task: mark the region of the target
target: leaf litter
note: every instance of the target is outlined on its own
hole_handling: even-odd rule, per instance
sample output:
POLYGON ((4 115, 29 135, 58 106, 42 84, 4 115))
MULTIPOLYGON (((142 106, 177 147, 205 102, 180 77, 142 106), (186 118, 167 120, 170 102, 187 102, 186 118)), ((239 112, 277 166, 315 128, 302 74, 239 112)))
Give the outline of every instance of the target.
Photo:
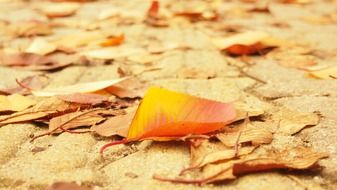
MULTIPOLYGON (((35 122, 46 124, 49 128, 45 133, 34 136, 32 140, 45 135, 58 134, 64 132, 75 133, 90 132, 104 137, 119 136, 125 138, 120 141, 114 141, 102 147, 101 151, 112 145, 149 139, 159 141, 182 140, 190 147, 190 165, 184 169, 176 179, 154 174, 155 179, 172 182, 201 184, 233 179, 248 173, 282 169, 302 170, 314 167, 320 159, 327 157, 326 153, 319 153, 303 146, 283 147, 279 149, 271 146, 275 135, 294 136, 306 127, 317 125, 321 116, 314 113, 299 113, 283 108, 277 111, 265 110, 240 100, 233 103, 224 103, 154 87, 149 89, 144 97, 145 85, 131 83, 128 77, 96 82, 83 83, 57 88, 44 88, 47 82, 41 82, 39 76, 31 76, 17 81, 18 85, 0 90, 5 96, 0 95, 0 126, 15 123, 35 122), (260 126, 258 122, 267 124, 272 123, 276 128, 260 126), (258 117, 262 117, 262 122, 251 121, 258 117), (23 96, 31 93, 34 96, 23 96)), ((105 61, 130 60, 138 64, 151 64, 156 60, 152 56, 179 49, 194 49, 179 42, 159 42, 161 47, 153 45, 142 48, 124 44, 128 33, 122 33, 115 35, 100 29, 105 24, 112 24, 115 17, 127 20, 119 23, 128 24, 136 22, 136 18, 128 19, 123 17, 135 17, 134 13, 124 13, 117 9, 110 9, 98 15, 99 23, 85 22, 81 24, 62 19, 76 14, 84 0, 58 3, 44 3, 37 6, 37 10, 53 21, 49 23, 31 20, 8 24, 12 36, 21 38, 40 36, 39 38, 34 38, 19 51, 1 51, 1 65, 11 67, 31 70, 52 71, 76 64, 82 64, 97 59, 105 61), (40 37, 52 35, 59 27, 70 26, 83 30, 77 32, 50 38, 40 37)), ((315 59, 307 59, 307 53, 298 55, 293 59, 284 59, 286 50, 294 43, 272 36, 268 33, 260 31, 241 32, 243 27, 239 26, 231 31, 237 33, 231 36, 213 38, 212 42, 220 51, 224 51, 233 56, 260 55, 277 48, 282 51, 274 51, 267 55, 274 59, 280 58, 280 64, 287 67, 305 69, 316 64, 315 59)), ((213 4, 209 7, 204 4, 196 8, 175 10, 159 1, 153 0, 149 7, 142 22, 152 27, 167 27, 175 24, 175 19, 179 17, 192 23, 198 21, 218 21, 223 15, 213 4)), ((334 66, 317 70, 309 70, 309 76, 320 79, 336 79, 334 66)), ((244 12, 270 13, 269 5, 248 9, 244 12)), ((48 189, 58 189, 77 188, 75 184, 60 183, 52 186, 48 189)), ((288 3, 306 4, 312 1, 287 1, 279 2, 288 3)))

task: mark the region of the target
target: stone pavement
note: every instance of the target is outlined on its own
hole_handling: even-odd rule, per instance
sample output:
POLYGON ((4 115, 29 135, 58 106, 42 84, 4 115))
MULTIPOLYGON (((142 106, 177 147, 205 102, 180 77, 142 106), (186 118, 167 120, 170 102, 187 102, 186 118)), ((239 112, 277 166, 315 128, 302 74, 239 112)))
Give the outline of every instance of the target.
MULTIPOLYGON (((125 45, 132 47, 143 47, 154 42, 153 39, 164 44, 174 42, 189 47, 168 49, 160 54, 155 54, 150 66, 159 69, 141 72, 150 65, 135 62, 122 58, 114 60, 111 64, 101 64, 97 66, 71 66, 48 74, 51 80, 49 87, 55 87, 83 82, 117 78, 121 75, 119 69, 123 68, 127 74, 136 74, 140 80, 167 88, 221 101, 233 101, 244 96, 250 96, 257 103, 284 106, 290 109, 305 112, 320 112, 323 117, 317 126, 306 129, 284 141, 287 143, 300 143, 322 152, 328 152, 330 157, 319 162, 324 167, 321 173, 295 173, 299 182, 282 173, 276 172, 249 174, 230 182, 214 185, 195 186, 160 182, 152 179, 154 173, 167 173, 175 175, 189 163, 189 152, 187 146, 178 142, 144 142, 132 145, 119 145, 108 149, 104 160, 98 152, 100 147, 111 140, 88 134, 74 134, 64 133, 57 136, 43 137, 30 144, 30 136, 47 129, 28 124, 13 124, 0 127, 0 189, 40 189, 56 181, 75 181, 80 184, 94 186, 98 189, 250 189, 337 189, 337 84, 336 80, 319 80, 306 77, 306 71, 280 66, 274 58, 266 56, 251 57, 248 62, 243 59, 230 57, 216 49, 211 42, 210 37, 232 34, 231 27, 237 31, 260 30, 268 32, 275 36, 303 44, 310 44, 314 58, 318 65, 335 65, 337 60, 337 21, 336 17, 337 3, 332 0, 314 0, 307 4, 284 4, 272 1, 270 8, 271 13, 247 13, 242 10, 256 5, 239 1, 168 1, 161 1, 161 5, 169 4, 174 7, 180 4, 201 4, 209 2, 209 5, 216 6, 223 18, 216 22, 189 22, 185 19, 178 19, 168 27, 159 28, 147 26, 143 21, 130 24, 116 23, 112 21, 108 24, 102 23, 99 27, 106 32, 112 34, 124 33, 126 37, 125 45), (323 17, 334 13, 334 21, 324 23, 323 17), (44 149, 40 152, 31 151, 39 147, 44 149)), ((97 14, 112 7, 141 19, 152 2, 144 0, 129 1, 115 0, 113 1, 96 1, 83 3, 75 15, 68 21, 69 29, 57 28, 54 35, 83 31, 98 24, 97 14)), ((9 26, 5 23, 31 19, 45 21, 49 20, 35 9, 41 1, 8 1, 0 0, 0 46, 20 49, 29 43, 30 38, 12 39, 6 32, 9 26)), ((29 71, 0 67, 0 86, 15 84, 15 79, 40 73, 36 71, 29 71)), ((296 52, 284 56, 299 56, 296 52)), ((53 22, 66 22, 60 18, 53 22)))

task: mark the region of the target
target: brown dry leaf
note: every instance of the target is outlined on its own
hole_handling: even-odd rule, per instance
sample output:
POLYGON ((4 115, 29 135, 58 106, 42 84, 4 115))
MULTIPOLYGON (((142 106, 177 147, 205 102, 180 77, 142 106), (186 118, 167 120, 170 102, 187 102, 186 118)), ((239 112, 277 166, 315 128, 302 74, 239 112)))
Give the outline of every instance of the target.
POLYGON ((76 63, 80 63, 85 61, 84 57, 82 57, 76 54, 72 54, 70 55, 62 53, 56 53, 50 54, 46 56, 42 56, 37 54, 28 53, 24 53, 8 54, 3 53, 1 54, 0 55, 0 65, 11 66, 11 67, 22 68, 29 70, 52 70, 62 68, 70 65, 76 63))
POLYGON ((123 43, 125 39, 125 38, 124 34, 122 34, 118 36, 112 36, 100 43, 100 45, 104 47, 113 46, 117 46, 123 43))
POLYGON ((311 113, 301 113, 292 111, 287 109, 283 109, 282 111, 274 115, 275 119, 279 121, 279 127, 277 132, 284 133, 282 134, 292 135, 297 133, 306 127, 311 126, 317 125, 319 122, 320 118, 317 114, 311 113))
POLYGON ((176 16, 180 16, 188 18, 191 22, 193 22, 205 20, 214 21, 218 19, 219 17, 218 13, 214 11, 208 10, 202 11, 194 10, 186 10, 186 11, 175 13, 176 16))
POLYGON ((246 157, 226 163, 216 164, 212 164, 208 165, 204 168, 204 172, 207 173, 207 176, 212 176, 207 181, 207 183, 217 181, 228 179, 232 179, 240 175, 248 173, 266 171, 278 169, 294 169, 301 170, 309 168, 315 165, 319 159, 327 157, 328 155, 324 153, 319 153, 305 147, 294 147, 286 150, 278 151, 273 150, 269 152, 264 155, 249 155, 246 157), (221 172, 225 172, 222 175, 221 172))
POLYGON ((228 127, 225 128, 223 132, 216 134, 216 136, 225 146, 232 147, 236 146, 237 144, 246 143, 251 143, 252 145, 269 144, 273 139, 273 134, 267 129, 261 127, 255 126, 250 123, 245 122, 240 125, 232 128, 228 127))
POLYGON ((108 97, 104 96, 105 95, 93 94, 89 94, 75 93, 73 94, 61 95, 57 97, 67 102, 77 103, 82 104, 89 104, 94 105, 102 103, 106 101, 108 101, 108 97))
POLYGON ((57 182, 45 188, 45 190, 93 190, 93 188, 86 187, 80 186, 75 183, 63 182, 57 182))
POLYGON ((304 69, 308 67, 316 65, 317 63, 312 57, 308 56, 300 55, 296 55, 298 56, 284 56, 282 60, 279 60, 279 64, 285 67, 293 68, 304 69))
POLYGON ((241 33, 236 35, 225 38, 214 38, 212 41, 215 46, 221 50, 225 50, 228 53, 232 55, 248 55, 260 53, 271 48, 290 45, 289 44, 289 43, 285 41, 271 36, 267 33, 258 31, 251 31, 249 32, 241 33))
POLYGON ((94 44, 103 39, 107 36, 100 31, 80 31, 82 32, 71 33, 66 35, 62 35, 61 37, 54 40, 51 40, 50 43, 52 43, 56 45, 58 47, 64 47, 72 49, 77 48, 83 46, 90 45, 91 43, 94 44))
POLYGON ((286 169, 303 170, 315 166, 319 159, 328 157, 328 155, 324 153, 319 153, 305 147, 294 147, 281 150, 271 150, 263 154, 258 155, 256 154, 251 154, 243 156, 239 159, 235 160, 224 161, 219 163, 207 164, 203 169, 197 179, 189 177, 181 177, 173 179, 170 179, 155 175, 154 178, 163 181, 167 181, 179 183, 183 183, 202 184, 225 180, 234 179, 240 175, 249 173, 266 171, 282 169, 286 169))
POLYGON ((132 107, 128 109, 127 108, 127 113, 123 115, 119 115, 112 117, 107 118, 105 122, 98 125, 91 126, 91 130, 102 136, 109 137, 109 136, 118 135, 124 137, 126 137, 128 133, 129 127, 134 116, 137 108, 132 107))
POLYGON ((27 53, 31 53, 41 55, 45 55, 55 51, 57 48, 57 46, 53 44, 48 42, 45 40, 39 38, 35 38, 27 48, 25 51, 27 53))
POLYGON ((70 16, 76 13, 77 10, 79 9, 80 5, 79 3, 71 2, 64 2, 62 3, 44 3, 38 7, 39 10, 48 17, 50 18, 61 17, 65 17, 70 16))
POLYGON ((312 78, 323 79, 336 79, 337 77, 337 66, 333 66, 331 67, 330 67, 322 69, 309 72, 309 76, 314 77, 312 78))
POLYGON ((199 140, 195 140, 198 142, 192 142, 190 147, 191 159, 189 168, 195 168, 202 167, 210 163, 212 163, 225 160, 233 159, 233 158, 248 154, 255 150, 256 146, 250 146, 242 147, 237 150, 236 150, 232 147, 225 146, 223 143, 219 142, 211 142, 207 139, 201 139, 199 140))
POLYGON ((12 114, 7 116, 0 116, 0 126, 13 123, 17 123, 36 120, 38 119, 40 120, 44 118, 46 118, 52 115, 54 116, 68 112, 73 112, 79 109, 85 105, 73 104, 71 104, 63 101, 55 97, 51 97, 51 98, 46 99, 39 102, 31 108, 18 112, 12 114))
POLYGON ((98 81, 94 82, 82 83, 66 86, 58 88, 42 90, 32 90, 32 94, 36 96, 50 96, 65 95, 79 93, 87 93, 94 92, 106 89, 107 88, 117 84, 128 78, 120 78, 118 79, 109 80, 103 81, 98 81))
POLYGON ((10 29, 14 35, 15 35, 19 37, 25 37, 41 35, 48 35, 52 33, 52 30, 49 24, 38 21, 25 21, 27 22, 22 22, 14 23, 10 25, 10 29))
POLYGON ((106 88, 105 91, 116 96, 120 98, 134 98, 143 97, 146 91, 146 89, 144 85, 139 81, 135 78, 127 78, 127 79, 122 81, 117 84, 106 88))
POLYGON ((62 132, 63 130, 67 130, 76 128, 84 126, 91 126, 101 122, 105 120, 104 114, 105 115, 117 115, 121 113, 119 111, 103 109, 104 108, 94 108, 96 109, 85 110, 66 114, 56 117, 54 117, 50 120, 49 125, 49 134, 62 132))
POLYGON ((14 94, 18 94, 25 95, 30 94, 30 91, 27 89, 40 89, 46 86, 48 82, 48 80, 45 76, 41 75, 35 75, 33 76, 29 76, 24 78, 20 80, 17 80, 17 84, 15 86, 11 86, 3 89, 0 89, 0 94, 6 94, 4 95, 14 94))
POLYGON ((0 95, 0 112, 9 111, 21 111, 36 104, 36 101, 30 98, 18 94, 15 94, 7 96, 0 95))
POLYGON ((146 19, 145 18, 145 23, 151 26, 158 27, 167 27, 169 23, 168 22, 163 16, 159 14, 159 12, 160 4, 158 0, 153 0, 147 12, 146 19))

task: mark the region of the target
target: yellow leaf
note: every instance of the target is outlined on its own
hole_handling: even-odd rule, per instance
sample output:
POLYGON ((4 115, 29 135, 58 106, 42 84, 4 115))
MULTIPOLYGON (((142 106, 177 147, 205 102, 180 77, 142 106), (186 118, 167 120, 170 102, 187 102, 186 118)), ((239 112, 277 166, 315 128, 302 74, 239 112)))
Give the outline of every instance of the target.
POLYGON ((72 15, 77 11, 80 6, 80 4, 79 3, 71 2, 62 2, 60 3, 46 3, 42 4, 39 8, 39 10, 47 16, 51 18, 56 17, 63 17, 72 15))
POLYGON ((36 101, 27 97, 18 94, 14 94, 9 96, 4 96, 0 95, 0 112, 5 111, 21 111, 27 108, 36 104, 36 101))
POLYGON ((333 79, 337 78, 337 66, 333 66, 331 67, 330 67, 323 69, 315 71, 313 71, 309 72, 309 76, 320 79, 333 79))
POLYGON ((56 45, 50 43, 42 39, 35 39, 29 46, 26 50, 25 52, 28 53, 32 53, 41 55, 45 55, 49 53, 53 52, 57 49, 56 45))
POLYGON ((49 96, 64 95, 78 93, 87 93, 92 92, 99 91, 123 81, 128 78, 119 78, 121 79, 116 79, 103 81, 91 82, 85 83, 81 83, 73 85, 57 88, 45 90, 33 90, 32 93, 33 95, 38 96, 49 96))

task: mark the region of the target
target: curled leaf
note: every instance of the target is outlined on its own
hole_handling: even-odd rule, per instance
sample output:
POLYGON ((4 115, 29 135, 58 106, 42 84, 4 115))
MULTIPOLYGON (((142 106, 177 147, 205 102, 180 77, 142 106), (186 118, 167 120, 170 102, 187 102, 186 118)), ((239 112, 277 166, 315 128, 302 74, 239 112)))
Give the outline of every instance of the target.
POLYGON ((175 92, 156 87, 152 87, 148 91, 137 110, 136 114, 132 121, 131 125, 128 132, 127 138, 121 141, 113 142, 102 147, 101 152, 105 150, 108 147, 117 144, 125 143, 131 141, 150 139, 155 140, 167 140, 178 139, 187 135, 197 135, 209 133, 220 129, 235 119, 236 115, 234 107, 231 103, 224 103, 175 92))
POLYGON ((327 154, 323 153, 319 153, 311 150, 305 147, 293 147, 281 151, 277 151, 273 150, 260 155, 255 154, 244 156, 239 159, 220 162, 206 165, 200 173, 199 178, 181 177, 172 179, 159 176, 158 174, 153 177, 158 180, 179 183, 203 184, 208 183, 226 180, 233 179, 243 174, 257 172, 274 170, 283 169, 291 169, 300 170, 307 169, 314 166, 319 160, 328 156, 327 154))
POLYGON ((155 87, 151 87, 148 91, 138 109, 129 129, 128 135, 128 139, 150 139, 160 137, 179 137, 191 134, 205 134, 220 129, 233 120, 236 115, 233 105, 229 103, 224 103, 200 98, 185 94, 175 92, 155 87))
POLYGON ((102 81, 83 83, 81 83, 64 87, 51 89, 45 90, 34 90, 33 89, 32 94, 36 96, 48 96, 65 95, 79 93, 88 93, 97 91, 102 90, 118 83, 126 79, 127 78, 120 78, 118 79, 117 79, 102 81))

